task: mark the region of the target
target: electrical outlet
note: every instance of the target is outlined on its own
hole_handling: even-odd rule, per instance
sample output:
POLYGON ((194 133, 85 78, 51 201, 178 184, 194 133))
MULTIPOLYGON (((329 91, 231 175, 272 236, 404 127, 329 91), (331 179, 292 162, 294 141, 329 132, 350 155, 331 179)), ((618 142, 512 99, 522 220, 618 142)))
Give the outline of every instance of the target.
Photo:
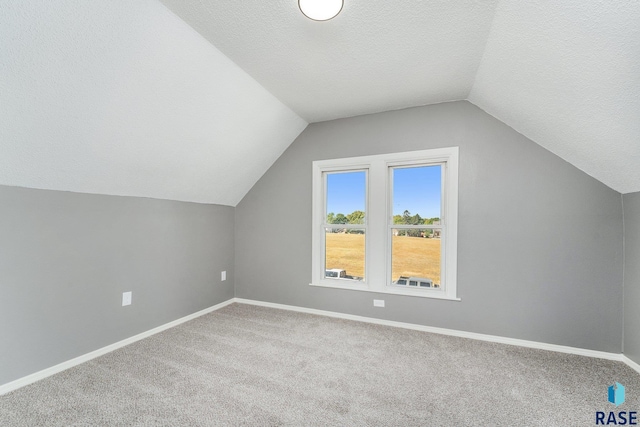
POLYGON ((385 307, 385 300, 378 300, 374 299, 373 302, 374 307, 385 307))
POLYGON ((132 301, 132 292, 130 291, 128 292, 124 292, 122 295, 122 306, 126 306, 131 305, 132 301))
POLYGON ((221 274, 221 281, 226 281, 226 271, 222 271, 221 274))

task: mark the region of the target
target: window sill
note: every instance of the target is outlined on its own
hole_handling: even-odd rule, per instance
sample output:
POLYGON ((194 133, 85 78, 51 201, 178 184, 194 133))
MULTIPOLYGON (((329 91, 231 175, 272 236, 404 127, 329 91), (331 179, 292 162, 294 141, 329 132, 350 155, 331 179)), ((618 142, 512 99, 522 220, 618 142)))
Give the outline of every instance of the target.
POLYGON ((427 298, 454 301, 461 301, 461 298, 448 296, 439 291, 420 290, 406 289, 386 286, 382 289, 370 289, 367 284, 360 283, 356 284, 350 283, 341 284, 325 283, 320 284, 318 283, 308 283, 311 286, 347 290, 368 292, 382 294, 388 294, 409 296, 423 298, 427 298))

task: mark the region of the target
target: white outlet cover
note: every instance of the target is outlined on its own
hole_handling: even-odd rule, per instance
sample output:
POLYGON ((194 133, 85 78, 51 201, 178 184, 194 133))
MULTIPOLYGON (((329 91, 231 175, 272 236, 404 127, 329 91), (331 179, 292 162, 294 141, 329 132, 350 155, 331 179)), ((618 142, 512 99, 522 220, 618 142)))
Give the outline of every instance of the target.
POLYGON ((221 281, 225 281, 226 279, 226 271, 222 271, 221 274, 221 281))
POLYGON ((374 299, 373 302, 374 307, 385 307, 385 300, 378 300, 374 299))
POLYGON ((130 291, 128 292, 124 292, 122 295, 122 306, 126 306, 131 305, 132 301, 132 292, 130 291))

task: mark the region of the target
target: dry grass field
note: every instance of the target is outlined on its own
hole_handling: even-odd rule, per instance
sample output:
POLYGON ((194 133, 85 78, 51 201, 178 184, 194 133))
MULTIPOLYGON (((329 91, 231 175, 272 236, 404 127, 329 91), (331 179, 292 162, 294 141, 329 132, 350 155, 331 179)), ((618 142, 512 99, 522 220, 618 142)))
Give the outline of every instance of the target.
MULTIPOLYGON (((436 283, 440 283, 440 250, 441 240, 434 238, 425 238, 402 236, 393 236, 392 280, 397 280, 399 276, 409 276, 430 278, 436 283)), ((326 238, 327 243, 326 260, 326 269, 337 268, 346 270, 347 275, 364 277, 364 249, 365 235, 359 234, 327 233, 326 238)))

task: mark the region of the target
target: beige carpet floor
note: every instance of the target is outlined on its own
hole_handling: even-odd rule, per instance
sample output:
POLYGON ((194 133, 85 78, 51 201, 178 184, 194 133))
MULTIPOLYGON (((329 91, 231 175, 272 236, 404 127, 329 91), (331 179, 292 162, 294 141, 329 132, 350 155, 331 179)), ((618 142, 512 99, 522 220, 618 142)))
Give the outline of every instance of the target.
POLYGON ((234 304, 0 397, 0 426, 352 426, 595 426, 595 411, 640 411, 640 375, 620 362, 616 362, 498 344, 247 305, 234 304), (617 381, 626 387, 627 401, 617 409, 607 401, 607 387, 617 381))

